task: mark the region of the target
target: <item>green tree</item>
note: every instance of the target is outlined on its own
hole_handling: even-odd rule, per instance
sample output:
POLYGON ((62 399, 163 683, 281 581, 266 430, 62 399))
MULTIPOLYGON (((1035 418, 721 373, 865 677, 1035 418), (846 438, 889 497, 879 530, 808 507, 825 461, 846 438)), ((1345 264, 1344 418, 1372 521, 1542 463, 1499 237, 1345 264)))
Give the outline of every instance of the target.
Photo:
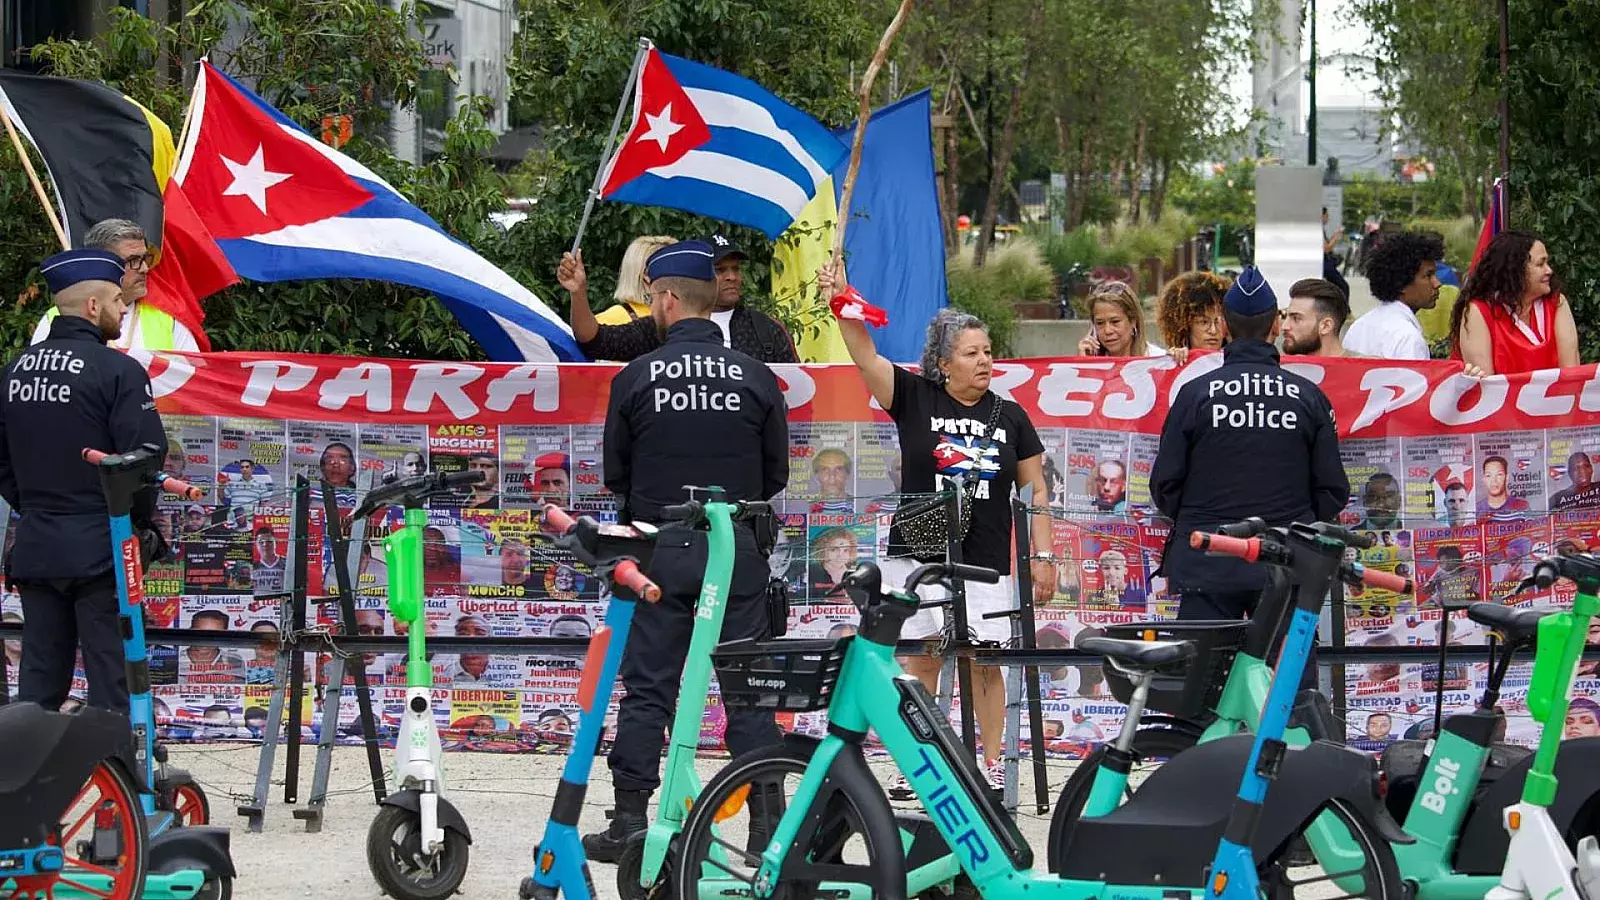
MULTIPOLYGON (((396 11, 380 0, 329 0, 310 4, 293 0, 241 0, 229 3, 201 0, 176 24, 159 23, 121 8, 112 10, 108 30, 94 41, 54 41, 33 49, 49 74, 106 82, 146 105, 178 133, 188 97, 186 86, 161 79, 161 59, 196 59, 208 53, 216 66, 245 80, 284 113, 316 134, 325 114, 352 115, 356 137, 341 149, 368 166, 452 233, 537 290, 540 282, 512 254, 515 249, 491 228, 487 213, 503 207, 501 180, 484 155, 491 142, 484 102, 465 103, 448 127, 442 154, 420 167, 401 162, 389 152, 384 135, 389 100, 414 100, 422 52, 411 30, 415 8, 396 11)), ((370 281, 322 281, 242 284, 206 300, 206 328, 215 348, 454 359, 482 357, 481 350, 437 299, 402 286, 370 281)), ((0 207, 26 243, 0 250, 0 264, 9 284, 25 285, 18 303, 0 319, 0 341, 9 352, 23 345, 46 304, 32 267, 53 249, 38 205, 17 166, 0 163, 0 207)))
POLYGON ((1350 15, 1370 29, 1378 96, 1388 114, 1385 129, 1413 142, 1442 165, 1438 176, 1456 186, 1460 213, 1481 218, 1483 201, 1496 164, 1497 55, 1495 51, 1498 18, 1495 0, 1354 0, 1350 15))
POLYGON ((1508 78, 1511 156, 1509 225, 1536 231, 1543 238, 1562 277, 1576 318, 1585 361, 1600 359, 1600 258, 1594 253, 1593 236, 1600 232, 1600 183, 1592 175, 1600 165, 1600 60, 1593 51, 1600 42, 1600 3, 1595 0, 1510 0, 1508 7, 1510 27, 1508 78))

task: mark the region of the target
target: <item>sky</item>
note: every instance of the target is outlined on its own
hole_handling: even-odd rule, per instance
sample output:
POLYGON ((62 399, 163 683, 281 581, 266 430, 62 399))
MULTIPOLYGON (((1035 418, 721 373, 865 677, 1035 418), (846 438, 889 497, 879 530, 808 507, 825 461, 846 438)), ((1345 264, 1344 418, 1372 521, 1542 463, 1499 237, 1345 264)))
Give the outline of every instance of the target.
MULTIPOLYGON (((1370 79, 1347 74, 1343 63, 1326 61, 1329 55, 1343 53, 1359 54, 1367 50, 1371 32, 1364 24, 1352 21, 1351 3, 1347 0, 1318 0, 1317 40, 1319 54, 1325 61, 1318 74, 1318 104, 1320 108, 1377 105, 1370 79)), ((1237 68, 1228 81, 1228 88, 1241 122, 1248 114, 1251 103, 1251 73, 1247 63, 1237 68)), ((1308 35, 1302 38, 1301 60, 1310 60, 1308 35)), ((1302 109, 1306 108, 1309 85, 1302 85, 1302 109)))

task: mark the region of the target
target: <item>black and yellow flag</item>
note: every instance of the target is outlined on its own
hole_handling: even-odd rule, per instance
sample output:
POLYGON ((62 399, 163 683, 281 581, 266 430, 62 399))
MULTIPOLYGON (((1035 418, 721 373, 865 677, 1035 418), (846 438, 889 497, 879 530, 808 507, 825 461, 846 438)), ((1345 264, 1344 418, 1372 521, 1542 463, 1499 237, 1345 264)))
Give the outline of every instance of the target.
POLYGON ((81 246, 85 234, 95 223, 110 218, 129 219, 141 225, 152 248, 159 246, 163 230, 163 193, 177 157, 169 127, 140 104, 104 84, 54 77, 46 77, 0 69, 0 109, 43 158, 58 204, 57 212, 73 246, 81 246))

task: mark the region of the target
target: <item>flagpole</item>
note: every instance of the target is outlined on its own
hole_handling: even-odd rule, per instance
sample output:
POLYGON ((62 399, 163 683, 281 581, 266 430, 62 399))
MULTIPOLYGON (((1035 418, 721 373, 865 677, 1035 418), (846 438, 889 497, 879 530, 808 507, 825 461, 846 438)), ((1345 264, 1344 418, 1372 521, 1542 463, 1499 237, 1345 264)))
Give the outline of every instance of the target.
POLYGON ((63 251, 71 249, 70 241, 50 202, 47 194, 18 135, 9 113, 0 109, 0 119, 4 120, 5 128, 12 144, 20 158, 30 182, 61 245, 63 251))
POLYGON ((572 249, 575 255, 578 251, 595 202, 599 195, 605 170, 612 154, 625 110, 637 84, 638 76, 646 54, 652 45, 648 38, 640 37, 633 62, 611 127, 610 134, 592 185, 587 197, 572 249))
POLYGON ((859 95, 859 114, 849 162, 842 187, 832 255, 835 263, 841 258, 844 242, 845 232, 849 219, 850 203, 860 165, 865 134, 871 115, 871 91, 877 74, 884 64, 889 49, 897 33, 910 11, 913 0, 902 0, 896 14, 882 36, 872 59, 864 74, 859 95))
MULTIPOLYGON (((208 60, 206 56, 196 63, 197 71, 195 84, 191 86, 191 93, 187 103, 176 146, 178 157, 181 158, 190 130, 192 117, 199 86, 199 79, 204 76, 199 69, 200 65, 208 60)), ((176 160, 174 160, 174 173, 176 170, 176 160)))

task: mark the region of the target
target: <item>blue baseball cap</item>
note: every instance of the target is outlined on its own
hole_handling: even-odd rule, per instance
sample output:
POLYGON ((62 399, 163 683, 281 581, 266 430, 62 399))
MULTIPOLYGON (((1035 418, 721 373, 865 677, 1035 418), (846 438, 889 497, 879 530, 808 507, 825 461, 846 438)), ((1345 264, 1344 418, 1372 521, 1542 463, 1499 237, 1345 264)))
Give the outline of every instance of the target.
POLYGON ((1225 307, 1236 314, 1243 316, 1254 316, 1278 309, 1278 301, 1272 288, 1260 271, 1253 266, 1247 266, 1226 293, 1224 300, 1225 307))
POLYGON ((715 252, 710 244, 702 240, 684 240, 659 249, 649 257, 646 264, 646 276, 652 281, 665 277, 681 277, 710 282, 716 280, 714 263, 715 252))
POLYGON ((66 251, 50 257, 41 264, 41 272, 50 291, 55 294, 85 281, 103 281, 119 286, 125 271, 124 262, 115 254, 101 249, 79 249, 66 251))

